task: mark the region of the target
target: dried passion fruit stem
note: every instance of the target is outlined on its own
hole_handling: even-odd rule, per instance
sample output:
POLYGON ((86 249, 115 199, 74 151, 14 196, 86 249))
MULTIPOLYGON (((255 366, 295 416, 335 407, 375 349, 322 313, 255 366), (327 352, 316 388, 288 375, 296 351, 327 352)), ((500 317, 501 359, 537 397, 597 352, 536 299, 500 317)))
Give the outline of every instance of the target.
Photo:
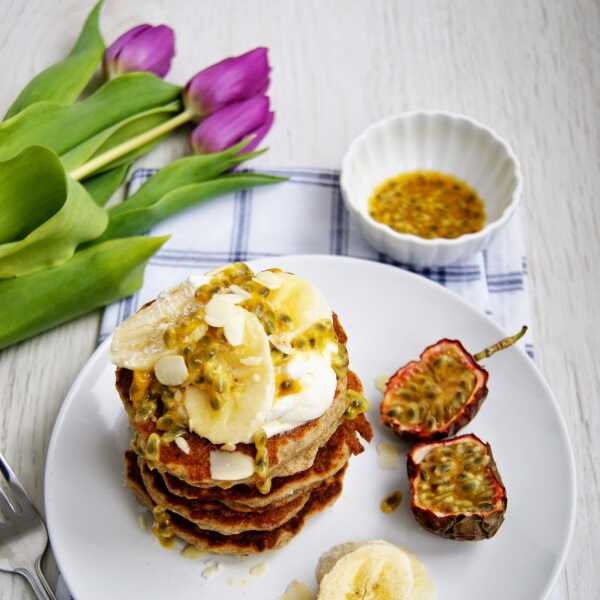
POLYGON ((525 324, 520 331, 515 335, 508 337, 489 347, 473 355, 474 360, 478 362, 489 357, 497 352, 513 345, 524 336, 528 329, 528 328, 525 324))

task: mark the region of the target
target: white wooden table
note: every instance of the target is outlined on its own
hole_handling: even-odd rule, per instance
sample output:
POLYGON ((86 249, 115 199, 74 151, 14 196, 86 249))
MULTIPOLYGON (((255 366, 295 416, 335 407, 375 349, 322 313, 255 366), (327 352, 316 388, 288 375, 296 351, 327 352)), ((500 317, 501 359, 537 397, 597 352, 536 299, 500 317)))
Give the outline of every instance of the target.
MULTIPOLYGON (((600 7, 598 0, 345 0, 263 1, 108 0, 101 23, 108 42, 138 22, 167 23, 176 29, 178 54, 169 79, 182 83, 202 66, 258 45, 269 46, 274 67, 272 97, 277 114, 276 126, 268 139, 271 150, 261 164, 338 167, 345 148, 353 137, 375 119, 407 109, 438 108, 465 113, 489 124, 509 140, 522 161, 533 302, 532 323, 539 365, 553 389, 564 412, 575 449, 579 482, 577 527, 565 571, 560 578, 554 597, 587 600, 600 599, 600 378, 597 363, 600 352, 600 271, 596 262, 600 256, 600 7)), ((94 348, 99 316, 97 312, 0 353, 0 446, 40 508, 43 495, 43 469, 49 437, 57 413, 70 384, 94 348)), ((0 113, 33 74, 66 54, 93 0, 1 0, 0 5, 0 113)), ((0 574, 0 600, 33 597, 19 577, 0 574)), ((142 164, 159 166, 182 151, 175 140, 154 151, 142 164)), ((50 558, 47 570, 55 577, 55 569, 50 558)), ((543 489, 533 491, 543 502, 543 489)))

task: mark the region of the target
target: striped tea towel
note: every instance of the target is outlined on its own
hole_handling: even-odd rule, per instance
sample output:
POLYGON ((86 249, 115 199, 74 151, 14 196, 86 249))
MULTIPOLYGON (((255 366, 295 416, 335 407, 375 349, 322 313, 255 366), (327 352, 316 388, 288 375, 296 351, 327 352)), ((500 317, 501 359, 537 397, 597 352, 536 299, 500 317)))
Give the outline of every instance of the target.
MULTIPOLYGON (((289 181, 276 185, 242 191, 201 204, 169 219, 152 229, 152 235, 171 234, 171 238, 150 261, 146 269, 143 287, 139 292, 106 308, 101 324, 98 343, 104 340, 118 324, 163 290, 174 286, 193 272, 202 272, 233 261, 244 261, 271 256, 295 254, 334 254, 386 262, 422 275, 448 288, 494 319, 507 332, 517 332, 524 323, 529 323, 528 288, 524 238, 519 214, 515 215, 508 225, 485 251, 465 262, 448 267, 417 269, 410 265, 396 263, 368 246, 343 206, 337 171, 318 169, 278 169, 267 172, 289 177, 289 181)), ((133 194, 156 170, 139 169, 131 177, 128 192, 133 194)), ((57 593, 58 600, 71 599, 64 582, 60 578, 57 593)), ((523 347, 533 357, 533 346, 527 341, 523 347)))

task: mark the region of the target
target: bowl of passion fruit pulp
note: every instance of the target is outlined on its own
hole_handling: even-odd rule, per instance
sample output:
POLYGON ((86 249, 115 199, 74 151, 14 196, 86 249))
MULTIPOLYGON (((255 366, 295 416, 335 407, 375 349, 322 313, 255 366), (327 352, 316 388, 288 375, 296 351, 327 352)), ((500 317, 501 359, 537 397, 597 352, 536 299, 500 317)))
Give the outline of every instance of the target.
MULTIPOLYGON (((358 223, 364 237, 374 248, 398 261, 421 267, 450 265, 470 257, 486 247, 513 216, 521 197, 522 179, 518 160, 508 144, 490 129, 467 117, 441 112, 411 112, 384 119, 370 126, 352 142, 343 160, 341 178, 341 189, 345 204, 358 223), (375 219, 372 200, 385 182, 393 184, 397 177, 416 172, 463 184, 481 200, 483 213, 478 230, 463 233, 454 237, 424 237, 411 232, 411 223, 404 228, 399 220, 393 226, 375 219)), ((424 216, 430 224, 440 217, 447 221, 438 205, 433 213, 424 216)))

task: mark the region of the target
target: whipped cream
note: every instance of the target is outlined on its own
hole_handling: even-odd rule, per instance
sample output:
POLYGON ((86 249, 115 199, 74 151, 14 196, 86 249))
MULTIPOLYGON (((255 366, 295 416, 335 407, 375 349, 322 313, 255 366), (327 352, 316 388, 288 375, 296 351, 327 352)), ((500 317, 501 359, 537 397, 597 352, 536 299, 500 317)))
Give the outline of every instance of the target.
POLYGON ((328 409, 332 402, 335 394, 337 383, 336 375, 331 366, 331 349, 323 354, 316 352, 307 352, 295 353, 293 357, 289 362, 286 369, 288 376, 300 383, 301 388, 299 392, 276 398, 271 409, 266 413, 263 428, 268 437, 288 431, 302 424, 319 417, 328 409))

